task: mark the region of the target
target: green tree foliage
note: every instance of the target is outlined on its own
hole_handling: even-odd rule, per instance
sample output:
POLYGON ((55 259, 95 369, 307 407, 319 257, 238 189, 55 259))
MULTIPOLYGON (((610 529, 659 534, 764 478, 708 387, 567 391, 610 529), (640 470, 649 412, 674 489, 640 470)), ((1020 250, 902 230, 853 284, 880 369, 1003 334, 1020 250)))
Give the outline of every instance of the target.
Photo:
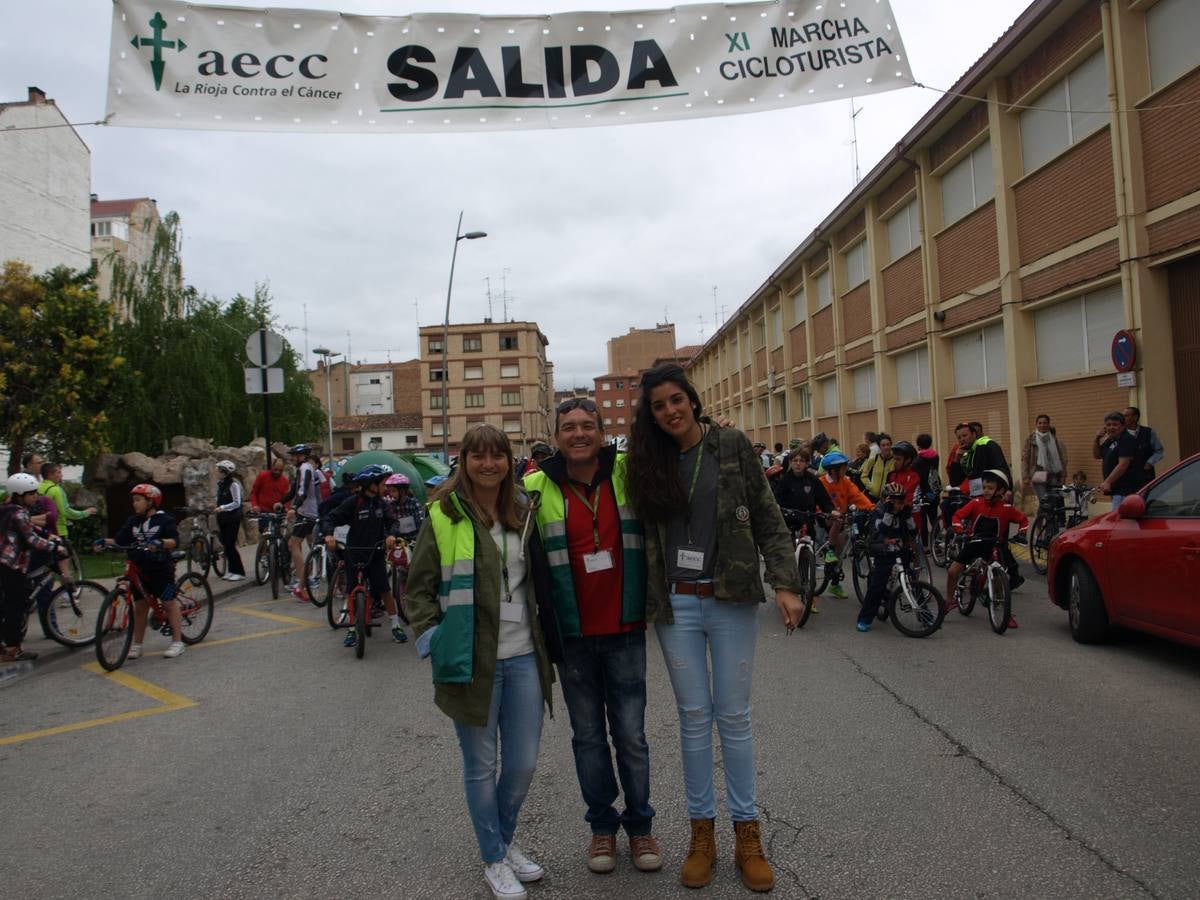
MULTIPOLYGON (((122 356, 128 360, 120 390, 120 406, 111 412, 113 446, 123 451, 135 450, 156 455, 173 435, 184 434, 211 439, 219 445, 242 446, 263 432, 262 398, 244 393, 245 338, 265 321, 270 328, 275 322, 268 289, 257 285, 253 298, 238 296, 225 305, 182 285, 178 253, 178 219, 170 212, 159 227, 150 260, 137 268, 114 265, 113 294, 117 308, 127 310, 128 318, 113 329, 122 356)), ((272 439, 290 442, 315 439, 322 434, 324 416, 307 377, 301 373, 299 356, 287 341, 278 366, 284 369, 285 394, 271 396, 272 439)))
POLYGON ((113 387, 124 369, 109 328, 112 307, 98 300, 91 274, 59 268, 35 277, 24 263, 8 261, 0 274, 0 440, 11 449, 9 472, 18 469, 20 456, 27 449, 37 449, 56 461, 83 463, 105 448, 109 425, 108 411, 114 403, 113 387))

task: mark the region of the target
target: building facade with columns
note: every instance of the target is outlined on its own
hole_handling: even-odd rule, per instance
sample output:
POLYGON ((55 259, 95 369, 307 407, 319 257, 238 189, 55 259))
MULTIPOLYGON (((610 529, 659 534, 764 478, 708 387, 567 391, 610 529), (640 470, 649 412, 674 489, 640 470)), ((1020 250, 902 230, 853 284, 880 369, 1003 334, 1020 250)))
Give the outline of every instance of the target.
POLYGON ((886 430, 899 440, 927 431, 945 456, 956 422, 977 419, 1002 446, 1017 475, 1023 442, 1039 413, 1049 414, 1067 448, 1069 468, 1099 479, 1099 462, 1091 459, 1092 439, 1106 412, 1135 404, 1165 444, 1168 463, 1200 450, 1200 418, 1193 390, 1200 377, 1200 110, 1200 4, 1192 0, 1037 0, 840 204, 765 280, 693 358, 690 371, 707 410, 727 415, 767 445, 823 431, 852 447, 866 430, 886 430), (1137 353, 1127 372, 1116 372, 1111 349, 1116 333, 1131 332, 1137 353))

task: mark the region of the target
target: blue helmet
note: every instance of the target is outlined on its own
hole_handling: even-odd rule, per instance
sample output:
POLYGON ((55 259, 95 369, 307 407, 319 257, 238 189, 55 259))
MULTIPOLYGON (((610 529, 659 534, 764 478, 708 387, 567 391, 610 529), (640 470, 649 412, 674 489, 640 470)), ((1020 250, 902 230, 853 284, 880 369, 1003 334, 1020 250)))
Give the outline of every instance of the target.
POLYGON ((425 485, 429 487, 434 488, 440 485, 447 480, 447 476, 441 474, 432 476, 425 481, 425 485))
POLYGON ((387 478, 393 471, 391 467, 387 465, 370 464, 364 467, 353 478, 354 483, 359 484, 366 484, 378 482, 387 478))
POLYGON ((826 468, 849 463, 848 457, 843 453, 839 451, 834 451, 823 456, 821 460, 821 467, 826 468))

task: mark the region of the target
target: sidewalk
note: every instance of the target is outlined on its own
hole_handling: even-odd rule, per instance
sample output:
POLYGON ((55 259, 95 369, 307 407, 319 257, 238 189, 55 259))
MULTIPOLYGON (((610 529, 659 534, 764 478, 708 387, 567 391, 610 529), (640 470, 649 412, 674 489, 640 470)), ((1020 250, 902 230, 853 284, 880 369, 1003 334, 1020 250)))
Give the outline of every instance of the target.
MULTIPOLYGON (((69 648, 43 636, 40 623, 35 612, 30 617, 24 649, 39 653, 37 661, 0 663, 0 688, 31 672, 37 667, 74 653, 83 662, 94 661, 95 655, 93 647, 69 648)), ((234 582, 227 581, 210 572, 208 580, 215 605, 228 598, 239 595, 258 586, 253 577, 254 562, 257 545, 248 545, 240 548, 240 553, 247 576, 245 580, 234 582)), ((110 590, 116 584, 116 575, 109 578, 90 579, 110 590)), ((186 559, 176 563, 176 576, 186 572, 186 559)), ((123 558, 121 554, 113 553, 114 571, 118 571, 123 558)))

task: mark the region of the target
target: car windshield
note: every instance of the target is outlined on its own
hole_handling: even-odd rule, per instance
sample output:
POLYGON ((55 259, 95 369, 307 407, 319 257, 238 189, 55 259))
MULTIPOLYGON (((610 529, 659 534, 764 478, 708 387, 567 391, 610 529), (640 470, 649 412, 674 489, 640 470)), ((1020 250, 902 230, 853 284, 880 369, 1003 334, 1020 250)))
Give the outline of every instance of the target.
POLYGON ((1145 516, 1156 517, 1200 517, 1200 459, 1172 472, 1145 494, 1146 510, 1145 516))

